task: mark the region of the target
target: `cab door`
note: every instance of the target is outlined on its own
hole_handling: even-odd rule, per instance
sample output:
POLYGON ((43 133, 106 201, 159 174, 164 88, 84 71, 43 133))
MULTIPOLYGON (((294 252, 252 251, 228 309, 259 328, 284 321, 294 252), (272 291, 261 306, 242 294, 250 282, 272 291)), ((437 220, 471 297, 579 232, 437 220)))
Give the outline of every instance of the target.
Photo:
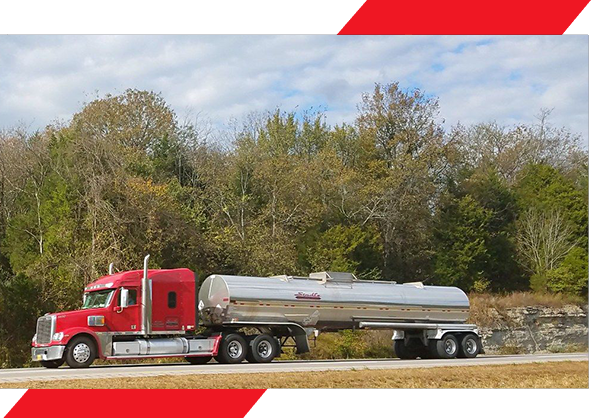
POLYGON ((182 296, 180 284, 176 282, 162 280, 158 281, 153 281, 152 306, 152 328, 153 332, 166 332, 183 331, 184 327, 181 322, 184 307, 182 303, 182 296))
POLYGON ((141 331, 140 317, 139 288, 135 287, 128 287, 128 306, 124 308, 121 305, 121 296, 122 288, 117 289, 116 303, 114 304, 111 325, 108 331, 123 332, 137 332, 141 331))

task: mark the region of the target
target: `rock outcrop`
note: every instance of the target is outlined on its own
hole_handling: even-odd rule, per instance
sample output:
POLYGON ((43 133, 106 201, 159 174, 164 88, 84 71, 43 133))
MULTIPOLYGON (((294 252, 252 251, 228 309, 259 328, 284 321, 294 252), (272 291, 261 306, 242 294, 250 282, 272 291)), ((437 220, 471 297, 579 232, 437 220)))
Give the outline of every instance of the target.
POLYGON ((487 353, 512 352, 530 353, 537 352, 560 352, 578 348, 588 347, 588 306, 582 306, 569 305, 560 308, 544 307, 530 307, 510 308, 500 311, 494 308, 490 313, 493 318, 489 325, 480 328, 484 347, 487 353))

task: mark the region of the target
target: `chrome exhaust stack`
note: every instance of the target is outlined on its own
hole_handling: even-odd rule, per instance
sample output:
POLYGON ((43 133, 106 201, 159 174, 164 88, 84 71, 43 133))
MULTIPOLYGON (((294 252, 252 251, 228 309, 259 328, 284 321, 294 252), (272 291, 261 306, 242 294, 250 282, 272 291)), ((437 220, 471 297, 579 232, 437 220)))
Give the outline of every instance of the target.
POLYGON ((141 314, 141 330, 143 335, 147 335, 151 333, 151 293, 149 288, 148 271, 148 263, 150 256, 149 254, 144 257, 144 271, 142 281, 142 291, 141 314))
POLYGON ((109 264, 109 270, 108 268, 109 273, 107 274, 111 275, 113 274, 114 264, 113 262, 109 264))

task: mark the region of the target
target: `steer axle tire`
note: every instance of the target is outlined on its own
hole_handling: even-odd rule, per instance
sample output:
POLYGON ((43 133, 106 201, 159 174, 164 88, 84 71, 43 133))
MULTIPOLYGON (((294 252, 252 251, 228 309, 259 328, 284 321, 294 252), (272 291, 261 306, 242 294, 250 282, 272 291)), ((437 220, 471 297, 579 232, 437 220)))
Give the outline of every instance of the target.
POLYGON ((89 337, 83 336, 74 337, 67 345, 65 357, 67 364, 72 368, 85 368, 91 366, 97 355, 97 349, 95 343, 89 337))

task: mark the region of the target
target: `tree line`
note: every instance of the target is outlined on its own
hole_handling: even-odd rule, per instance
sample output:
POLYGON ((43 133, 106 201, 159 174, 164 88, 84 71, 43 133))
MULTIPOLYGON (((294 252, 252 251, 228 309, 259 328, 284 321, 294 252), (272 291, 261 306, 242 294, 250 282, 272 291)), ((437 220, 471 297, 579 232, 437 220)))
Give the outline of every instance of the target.
POLYGON ((321 111, 290 112, 277 109, 264 113, 254 113, 219 130, 199 121, 181 120, 158 93, 133 90, 92 100, 66 123, 56 123, 34 133, 18 127, 0 132, 0 365, 19 365, 27 361, 27 342, 34 332, 36 317, 46 312, 77 308, 84 285, 103 275, 112 261, 118 270, 138 269, 144 254, 151 253, 151 268, 189 267, 202 279, 213 272, 246 275, 307 274, 313 271, 348 271, 360 278, 458 286, 468 292, 505 292, 528 289, 586 296, 588 289, 588 158, 579 136, 549 123, 550 110, 541 110, 534 123, 503 127, 493 122, 444 129, 437 99, 417 89, 407 90, 392 82, 361 95, 355 122, 331 126, 321 111))

